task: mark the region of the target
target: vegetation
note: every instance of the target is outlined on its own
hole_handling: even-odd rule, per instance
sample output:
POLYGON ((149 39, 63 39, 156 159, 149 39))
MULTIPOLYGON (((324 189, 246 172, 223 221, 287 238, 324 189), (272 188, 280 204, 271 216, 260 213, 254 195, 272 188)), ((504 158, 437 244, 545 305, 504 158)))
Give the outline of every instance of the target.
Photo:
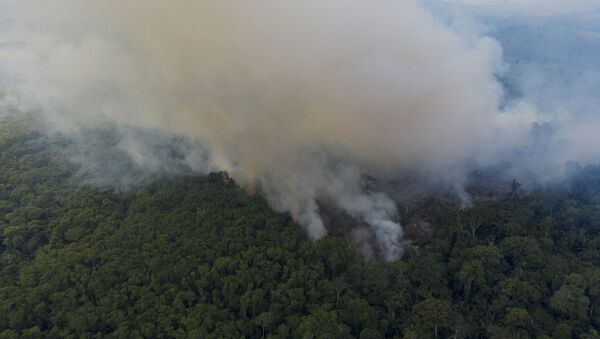
POLYGON ((414 240, 417 246, 393 264, 366 263, 339 237, 310 242, 288 216, 274 213, 260 197, 248 195, 223 173, 161 181, 124 193, 82 185, 57 150, 63 146, 20 121, 5 120, 0 129, 0 338, 156 338, 351 338, 482 338, 599 338, 600 315, 600 167, 577 168, 574 179, 559 187, 541 188, 525 193, 515 181, 511 190, 476 203, 472 208, 461 210, 431 200, 411 213, 428 215, 433 225, 430 232, 414 240))

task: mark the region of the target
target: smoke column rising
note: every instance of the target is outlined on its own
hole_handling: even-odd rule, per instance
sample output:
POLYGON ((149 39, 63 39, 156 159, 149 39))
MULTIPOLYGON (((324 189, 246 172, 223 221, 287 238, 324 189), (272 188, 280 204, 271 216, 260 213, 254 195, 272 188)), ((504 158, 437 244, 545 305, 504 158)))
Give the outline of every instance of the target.
MULTIPOLYGON (((146 0, 142 2, 107 0, 52 0, 23 0, 0 3, 11 15, 0 23, 0 76, 4 85, 2 100, 23 110, 40 110, 54 129, 67 134, 106 123, 153 130, 188 138, 208 149, 207 163, 197 167, 198 172, 225 170, 247 189, 260 188, 276 211, 289 211, 315 240, 328 234, 318 209, 325 202, 369 226, 380 247, 383 259, 392 261, 402 254, 402 232, 394 202, 383 193, 366 190, 362 177, 392 178, 401 171, 418 171, 441 177, 460 172, 465 161, 485 161, 507 144, 517 144, 526 138, 528 125, 538 118, 530 111, 499 112, 498 105, 503 93, 495 77, 502 69, 501 47, 490 38, 464 39, 450 28, 439 23, 415 1, 362 0, 226 0, 146 0)), ((154 156, 130 150, 135 161, 142 163, 156 163, 143 158, 154 156)))

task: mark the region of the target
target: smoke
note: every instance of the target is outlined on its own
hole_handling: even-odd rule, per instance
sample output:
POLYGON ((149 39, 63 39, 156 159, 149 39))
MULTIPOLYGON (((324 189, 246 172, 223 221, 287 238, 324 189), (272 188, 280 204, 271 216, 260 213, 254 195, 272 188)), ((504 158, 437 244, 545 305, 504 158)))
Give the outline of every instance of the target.
POLYGON ((588 14, 596 12, 599 8, 597 0, 554 0, 550 1, 544 0, 441 0, 440 3, 447 3, 453 5, 461 5, 477 11, 492 13, 497 16, 512 16, 516 15, 539 16, 553 16, 577 13, 581 13, 588 14))
POLYGON ((186 141, 176 148, 180 165, 196 173, 224 170, 248 190, 260 189, 276 210, 290 212, 315 240, 328 234, 319 210, 322 203, 336 208, 368 226, 385 260, 394 260, 402 254, 402 232, 395 203, 384 193, 370 190, 363 180, 366 175, 391 180, 399 173, 413 172, 451 182, 463 181, 466 163, 487 164, 531 142, 530 125, 541 120, 535 109, 523 103, 506 110, 498 109, 505 93, 496 76, 503 73, 502 48, 494 39, 461 34, 437 20, 417 2, 409 0, 292 0, 288 1, 268 0, 146 0, 142 2, 107 0, 53 0, 17 0, 0 2, 0 59, 1 96, 3 104, 43 112, 49 126, 56 131, 85 138, 83 131, 106 125, 116 126, 124 137, 118 144, 138 166, 169 174, 173 164, 168 152, 151 151, 173 139, 186 141))

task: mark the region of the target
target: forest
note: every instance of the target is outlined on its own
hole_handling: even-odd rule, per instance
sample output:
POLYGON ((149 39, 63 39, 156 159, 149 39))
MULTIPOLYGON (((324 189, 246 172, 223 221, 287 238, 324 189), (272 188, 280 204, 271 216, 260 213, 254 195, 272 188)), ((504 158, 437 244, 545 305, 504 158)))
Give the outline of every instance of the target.
POLYGON ((420 215, 429 221, 429 229, 408 235, 413 245, 394 263, 365 261, 351 244, 339 235, 312 242, 290 216, 273 212, 262 197, 246 193, 226 173, 162 178, 129 190, 120 191, 88 184, 61 151, 65 142, 47 135, 27 119, 3 118, 0 123, 0 338, 428 338, 599 338, 600 320, 600 166, 573 167, 571 175, 563 182, 524 189, 516 179, 508 189, 475 200, 474 206, 464 209, 434 197, 418 202, 403 214, 420 215))

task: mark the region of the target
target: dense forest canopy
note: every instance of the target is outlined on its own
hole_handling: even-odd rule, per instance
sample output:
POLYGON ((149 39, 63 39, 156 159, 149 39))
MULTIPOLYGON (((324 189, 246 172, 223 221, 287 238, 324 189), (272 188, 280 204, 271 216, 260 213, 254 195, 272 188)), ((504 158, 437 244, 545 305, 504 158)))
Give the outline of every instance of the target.
POLYGON ((40 133, 31 119, 3 118, 0 129, 0 338, 243 338, 385 338, 550 338, 599 338, 600 315, 600 167, 573 168, 573 177, 560 184, 524 190, 516 180, 508 190, 477 200, 472 208, 462 209, 435 198, 415 204, 408 213, 431 221, 428 230, 412 235, 413 247, 398 261, 387 264, 363 261, 356 249, 339 236, 311 242, 289 216, 272 212, 261 197, 246 194, 224 173, 156 180, 123 192, 86 184, 77 167, 69 163, 62 151, 66 141, 40 133))

